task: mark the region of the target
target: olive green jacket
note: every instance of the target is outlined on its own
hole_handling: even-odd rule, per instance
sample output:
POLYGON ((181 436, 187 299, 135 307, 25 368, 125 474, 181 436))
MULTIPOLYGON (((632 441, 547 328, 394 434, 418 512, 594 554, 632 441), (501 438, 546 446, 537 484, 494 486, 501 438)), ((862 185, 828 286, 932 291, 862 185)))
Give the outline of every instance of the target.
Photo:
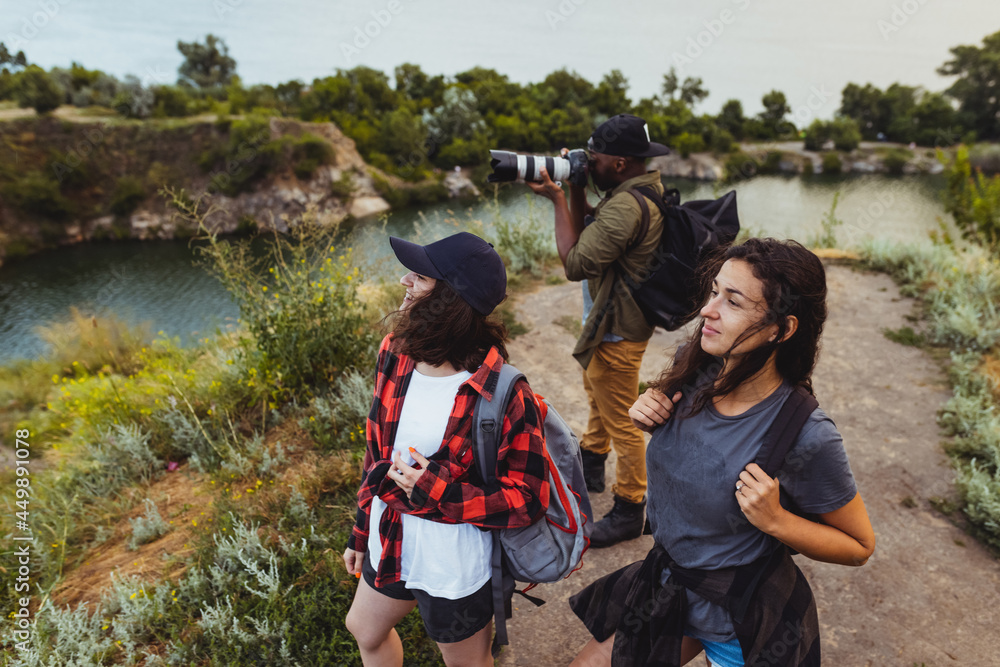
POLYGON ((651 186, 658 192, 664 192, 659 173, 655 170, 628 180, 616 187, 596 207, 594 221, 583 230, 577 244, 570 250, 565 263, 566 276, 575 282, 586 279, 594 304, 572 355, 585 369, 604 336, 609 332, 631 341, 649 340, 654 328, 648 324, 626 285, 616 277, 615 263, 633 277, 641 275, 650 262, 659 243, 663 226, 662 215, 653 203, 649 201, 650 223, 646 236, 626 255, 626 248, 636 240, 642 215, 640 206, 628 190, 641 186, 651 186))

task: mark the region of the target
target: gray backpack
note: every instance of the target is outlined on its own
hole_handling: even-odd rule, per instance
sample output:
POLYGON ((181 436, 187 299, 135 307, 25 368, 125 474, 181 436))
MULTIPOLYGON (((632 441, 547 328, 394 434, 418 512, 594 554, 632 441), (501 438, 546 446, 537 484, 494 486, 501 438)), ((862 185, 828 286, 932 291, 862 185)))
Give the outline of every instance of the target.
MULTIPOLYGON (((564 578, 580 566, 582 555, 589 545, 589 536, 592 525, 592 512, 583 476, 582 457, 576 436, 557 412, 547 401, 538 397, 544 419, 543 430, 549 461, 550 503, 543 518, 526 527, 493 530, 492 582, 496 633, 494 651, 508 642, 505 625, 507 592, 513 592, 511 578, 531 585, 518 592, 537 605, 543 602, 524 593, 539 583, 553 582, 564 578)), ((484 481, 495 479, 501 425, 516 381, 525 377, 515 367, 504 363, 491 402, 481 396, 477 401, 474 413, 475 442, 474 457, 479 472, 484 481)))

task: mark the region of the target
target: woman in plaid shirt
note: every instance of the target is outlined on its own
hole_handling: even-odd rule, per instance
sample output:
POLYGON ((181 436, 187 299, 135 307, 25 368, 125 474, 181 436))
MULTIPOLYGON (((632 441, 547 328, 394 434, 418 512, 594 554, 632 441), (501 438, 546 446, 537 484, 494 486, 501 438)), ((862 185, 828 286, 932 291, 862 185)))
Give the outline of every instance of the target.
POLYGON ((364 665, 402 665, 403 648, 394 626, 417 605, 429 636, 437 642, 447 665, 492 665, 491 535, 486 529, 527 526, 543 515, 549 501, 548 466, 544 451, 541 416, 530 388, 523 380, 517 383, 502 425, 496 479, 485 484, 474 466, 471 434, 475 402, 480 395, 491 396, 506 357, 506 327, 489 316, 506 295, 506 269, 490 244, 467 232, 424 246, 389 238, 396 256, 409 272, 401 280, 407 291, 392 332, 383 341, 379 351, 373 404, 367 422, 367 443, 356 524, 343 556, 348 572, 361 579, 345 624, 357 640, 364 665))

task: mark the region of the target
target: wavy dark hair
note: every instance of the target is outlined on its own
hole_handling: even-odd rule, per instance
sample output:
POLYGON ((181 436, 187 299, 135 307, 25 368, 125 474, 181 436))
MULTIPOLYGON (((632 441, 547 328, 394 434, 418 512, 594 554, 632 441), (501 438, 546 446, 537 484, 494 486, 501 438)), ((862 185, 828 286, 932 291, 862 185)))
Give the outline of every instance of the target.
POLYGON ((505 361, 509 358, 506 346, 508 335, 506 326, 494 315, 485 316, 475 311, 446 281, 438 280, 430 292, 414 301, 409 308, 391 313, 385 319, 393 321, 393 348, 395 352, 408 355, 416 361, 438 366, 445 362, 452 364, 455 368, 474 371, 482 364, 491 347, 496 346, 505 361))
MULTIPOLYGON (((818 358, 820 337, 827 315, 825 269, 816 255, 795 241, 781 241, 770 238, 751 238, 743 244, 726 248, 707 261, 699 276, 701 303, 707 302, 713 282, 724 262, 731 259, 745 261, 762 284, 763 299, 766 310, 762 318, 739 336, 723 360, 740 344, 771 324, 777 324, 778 332, 774 339, 745 354, 735 365, 727 368, 724 375, 702 387, 694 399, 688 416, 698 413, 715 398, 729 393, 761 371, 775 352, 777 372, 788 384, 804 386, 812 394, 811 376, 818 358), (782 340, 788 331, 788 316, 796 316, 798 323, 796 331, 786 340, 782 340)), ((722 363, 701 348, 702 328, 698 327, 678 355, 673 365, 664 370, 651 386, 668 395, 693 390, 699 378, 721 371, 722 363)))

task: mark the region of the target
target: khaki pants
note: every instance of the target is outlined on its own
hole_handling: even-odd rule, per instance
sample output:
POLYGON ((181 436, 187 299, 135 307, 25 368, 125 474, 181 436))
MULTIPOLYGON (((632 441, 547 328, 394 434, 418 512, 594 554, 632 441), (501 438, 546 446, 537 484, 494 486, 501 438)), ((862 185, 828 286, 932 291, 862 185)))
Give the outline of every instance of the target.
POLYGON ((617 342, 601 342, 584 373, 584 386, 588 395, 590 411, 588 425, 581 441, 582 448, 597 454, 607 454, 613 444, 617 457, 616 481, 612 487, 615 494, 630 502, 637 503, 644 499, 646 486, 645 441, 641 431, 632 424, 627 412, 638 397, 640 363, 648 341, 635 342, 625 340, 617 342))

